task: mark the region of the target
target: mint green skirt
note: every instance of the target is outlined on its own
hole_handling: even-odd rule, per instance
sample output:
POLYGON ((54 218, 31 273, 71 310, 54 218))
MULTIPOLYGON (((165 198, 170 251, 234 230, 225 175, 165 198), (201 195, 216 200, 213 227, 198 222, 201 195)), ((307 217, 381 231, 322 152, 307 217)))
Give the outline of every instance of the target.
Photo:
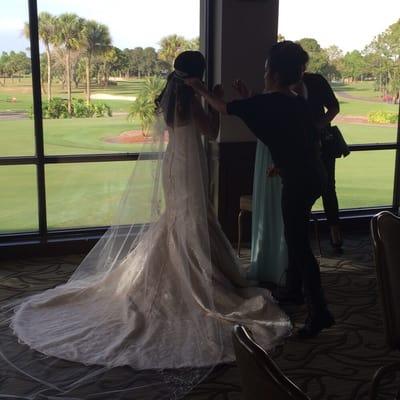
POLYGON ((286 243, 284 237, 284 232, 281 208, 281 177, 267 177, 267 169, 273 165, 272 157, 269 150, 262 142, 258 141, 257 145, 254 178, 252 201, 252 230, 251 253, 251 266, 248 274, 248 278, 264 282, 271 282, 283 287, 285 283, 285 273, 287 266, 287 252, 286 243))

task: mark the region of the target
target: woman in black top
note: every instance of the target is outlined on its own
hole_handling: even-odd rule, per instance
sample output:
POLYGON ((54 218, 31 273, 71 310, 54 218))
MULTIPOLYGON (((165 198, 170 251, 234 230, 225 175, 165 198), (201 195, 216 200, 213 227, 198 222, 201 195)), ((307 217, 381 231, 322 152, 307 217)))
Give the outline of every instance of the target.
MULTIPOLYGON (((332 140, 329 140, 329 133, 326 128, 330 126, 330 123, 340 111, 339 103, 332 89, 326 79, 319 74, 305 72, 302 79, 294 88, 295 91, 306 99, 308 104, 315 124, 319 132, 321 144, 321 153, 327 176, 326 186, 322 194, 323 205, 327 220, 330 226, 331 242, 333 247, 340 249, 342 245, 342 238, 339 223, 339 208, 335 185, 335 163, 336 159, 332 140)), ((309 58, 306 52, 303 67, 305 71, 309 58)))
POLYGON ((184 81, 194 88, 214 109, 224 114, 235 115, 242 119, 257 137, 269 147, 275 166, 279 168, 282 179, 282 211, 289 261, 286 293, 276 299, 300 303, 303 297, 302 289, 308 308, 308 315, 304 327, 297 333, 302 337, 311 337, 317 335, 321 330, 334 325, 334 319, 327 307, 321 286, 319 266, 311 250, 308 227, 311 209, 315 201, 322 194, 324 182, 324 169, 319 157, 318 136, 306 101, 291 90, 291 86, 300 80, 302 73, 302 62, 304 50, 299 45, 289 41, 283 41, 272 46, 266 65, 265 82, 265 90, 264 94, 226 103, 223 99, 215 97, 197 78, 184 81))

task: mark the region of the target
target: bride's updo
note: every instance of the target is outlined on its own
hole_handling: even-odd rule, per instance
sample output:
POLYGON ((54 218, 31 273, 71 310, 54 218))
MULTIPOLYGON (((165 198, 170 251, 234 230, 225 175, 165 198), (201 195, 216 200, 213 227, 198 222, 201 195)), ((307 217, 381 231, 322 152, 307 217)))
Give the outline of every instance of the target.
POLYGON ((205 59, 201 52, 197 51, 184 51, 177 56, 174 62, 174 71, 169 74, 165 88, 156 100, 156 104, 158 112, 162 112, 167 125, 172 127, 175 123, 175 117, 181 124, 189 120, 190 116, 191 104, 194 93, 193 89, 184 83, 184 79, 193 77, 202 79, 205 69, 205 59))
POLYGON ((185 77, 196 77, 202 80, 205 69, 205 61, 204 57, 201 52, 197 51, 184 51, 178 55, 174 62, 174 67, 175 71, 179 75, 180 73, 186 75, 185 77))

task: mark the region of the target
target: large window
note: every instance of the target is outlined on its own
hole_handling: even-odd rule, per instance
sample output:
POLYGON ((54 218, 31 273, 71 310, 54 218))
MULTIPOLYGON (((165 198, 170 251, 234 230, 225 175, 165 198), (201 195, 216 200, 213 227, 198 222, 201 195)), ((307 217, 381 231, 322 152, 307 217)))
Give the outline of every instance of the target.
MULTIPOLYGON (((162 2, 155 0, 140 3, 115 0, 111 8, 108 1, 100 0, 95 3, 45 0, 17 0, 8 4, 1 16, 0 41, 0 180, 2 191, 0 198, 0 234, 4 237, 21 233, 47 238, 53 234, 84 228, 94 229, 109 226, 135 164, 149 162, 138 159, 138 153, 150 149, 148 133, 149 119, 155 96, 162 90, 176 54, 186 49, 199 49, 200 0, 162 2), (168 25, 164 22, 168 14, 168 25)), ((142 174, 138 198, 148 199, 150 176, 142 174)), ((143 200, 136 205, 138 215, 146 222, 148 204, 143 200)))
MULTIPOLYGON (((396 182, 396 150, 398 146, 398 124, 400 77, 398 72, 399 53, 395 43, 399 43, 400 13, 400 3, 395 0, 383 0, 377 8, 374 3, 363 5, 361 10, 358 4, 342 0, 336 1, 334 7, 326 8, 326 3, 315 0, 309 0, 302 2, 293 2, 289 0, 281 0, 279 14, 279 40, 285 39, 298 41, 310 55, 308 70, 322 74, 330 83, 340 103, 340 113, 332 123, 340 128, 352 152, 346 159, 336 159, 336 185, 340 208, 346 209, 398 207, 395 192, 396 182), (360 13, 364 16, 355 23, 355 19, 360 13)), ((322 210, 322 201, 317 201, 314 210, 322 210)))

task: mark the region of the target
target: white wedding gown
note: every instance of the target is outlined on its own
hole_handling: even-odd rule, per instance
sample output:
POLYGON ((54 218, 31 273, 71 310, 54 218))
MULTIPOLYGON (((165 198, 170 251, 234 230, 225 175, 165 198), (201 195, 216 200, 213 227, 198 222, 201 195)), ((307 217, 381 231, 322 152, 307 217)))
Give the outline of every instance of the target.
MULTIPOLYGON (((152 189, 152 201, 159 207, 164 203, 164 211, 140 233, 132 246, 125 234, 122 245, 117 239, 121 237, 121 231, 108 233, 88 256, 67 283, 28 298, 16 308, 11 325, 20 342, 46 355, 90 365, 96 364, 111 367, 127 365, 135 369, 173 369, 211 366, 235 360, 231 337, 232 328, 235 323, 242 323, 249 327, 260 344, 269 350, 290 333, 291 325, 288 318, 273 300, 269 292, 263 288, 249 287, 241 275, 239 261, 221 229, 208 198, 206 160, 200 135, 192 122, 169 130, 169 143, 162 159, 153 162, 160 165, 160 174, 154 169, 155 179, 160 175, 164 194, 164 201, 157 194, 162 190, 152 189)), ((124 201, 133 200, 128 196, 124 201)), ((130 188, 132 194, 136 188, 130 188)))

